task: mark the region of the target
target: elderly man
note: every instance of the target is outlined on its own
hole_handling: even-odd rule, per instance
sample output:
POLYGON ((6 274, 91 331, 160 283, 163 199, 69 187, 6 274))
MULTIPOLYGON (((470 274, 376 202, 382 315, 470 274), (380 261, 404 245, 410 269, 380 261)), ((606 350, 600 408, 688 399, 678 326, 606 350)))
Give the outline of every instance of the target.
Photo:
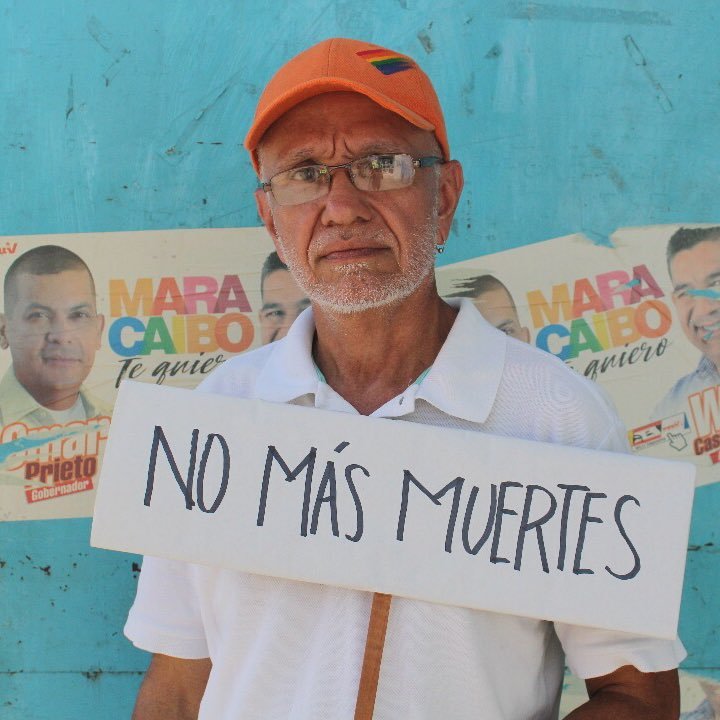
MULTIPOLYGON (((411 58, 367 43, 333 38, 308 49, 282 67, 264 91, 245 143, 262 182, 257 197, 259 212, 283 260, 312 302, 283 339, 226 363, 205 384, 203 390, 419 423, 606 449, 622 449, 625 432, 599 390, 551 356, 508 338, 487 324, 468 299, 450 306, 438 296, 433 273, 434 257, 447 240, 463 184, 460 163, 451 160, 442 112, 430 82, 411 58)), ((336 720, 371 716, 373 673, 386 631, 372 718, 387 720, 545 719, 557 716, 565 649, 570 665, 587 679, 591 699, 573 718, 677 718, 678 708, 676 665, 683 652, 677 643, 397 598, 390 605, 369 593, 146 558, 126 632, 136 645, 155 653, 133 714, 136 720, 168 718, 336 720)))

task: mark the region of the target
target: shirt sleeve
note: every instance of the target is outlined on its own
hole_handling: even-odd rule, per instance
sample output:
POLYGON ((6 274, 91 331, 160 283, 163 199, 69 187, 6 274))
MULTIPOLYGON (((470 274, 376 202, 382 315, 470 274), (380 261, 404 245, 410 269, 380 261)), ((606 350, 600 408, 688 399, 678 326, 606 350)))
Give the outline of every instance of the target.
MULTIPOLYGON (((624 665, 631 665, 643 672, 657 672, 676 668, 687 654, 679 638, 668 640, 622 632, 559 623, 555 623, 555 630, 566 654, 567 665, 574 674, 583 679, 605 675, 624 665)), ((594 427, 605 427, 606 431, 596 444, 595 449, 613 452, 630 453, 626 429, 606 391, 600 386, 594 383, 588 387, 595 396, 598 406, 594 419, 594 427)))
POLYGON ((185 659, 207 658, 209 654, 203 624, 192 577, 192 568, 189 564, 145 556, 141 570, 136 597, 123 632, 135 646, 147 651, 185 659))
POLYGON ((632 665, 642 672, 657 672, 676 668, 686 656, 685 649, 679 639, 667 640, 628 633, 555 623, 555 630, 565 651, 567 665, 574 674, 583 679, 605 675, 624 665, 632 665))

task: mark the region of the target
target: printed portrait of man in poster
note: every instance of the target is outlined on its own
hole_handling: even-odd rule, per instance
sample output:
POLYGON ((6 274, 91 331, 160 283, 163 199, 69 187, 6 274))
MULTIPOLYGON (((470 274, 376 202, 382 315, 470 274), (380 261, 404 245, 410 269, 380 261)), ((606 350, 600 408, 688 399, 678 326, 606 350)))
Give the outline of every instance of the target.
POLYGON ((310 300, 298 286, 285 264, 280 259, 276 251, 272 251, 265 260, 262 267, 260 281, 260 287, 262 304, 259 317, 262 344, 266 344, 282 338, 287 334, 289 328, 302 311, 310 306, 310 300))
MULTIPOLYGON (((192 388, 226 358, 262 344, 265 331, 262 323, 261 270, 273 245, 263 229, 166 231, 18 237, 8 238, 0 264, 4 301, 0 315, 0 520, 20 520, 90 516, 117 389, 124 379, 192 388)), ((278 267, 266 277, 271 302, 278 306, 276 310, 294 320, 297 289, 283 288, 278 267)), ((286 333, 285 322, 275 323, 275 338, 286 333)))
MULTIPOLYGON (((713 407, 713 397, 717 398, 720 377, 720 226, 695 228, 681 228, 674 233, 668 242, 666 254, 673 301, 681 327, 687 339, 702 354, 697 367, 679 379, 667 393, 654 412, 654 416, 661 417, 684 411, 688 406, 692 415, 703 415, 702 407, 713 407)), ((706 453, 720 449, 720 436, 714 435, 702 444, 706 453)))
POLYGON ((506 286, 497 278, 489 274, 468 277, 457 282, 455 290, 446 294, 447 298, 460 297, 466 297, 471 299, 485 319, 495 327, 509 336, 530 343, 530 334, 528 328, 522 325, 519 318, 516 303, 506 286))
POLYGON ((479 309, 494 326, 517 333, 604 387, 612 398, 629 430, 629 442, 632 452, 691 461, 698 466, 698 484, 720 481, 720 377, 717 369, 720 358, 720 226, 679 225, 626 228, 614 232, 607 246, 597 245, 579 233, 442 267, 436 272, 442 295, 473 297, 479 309), (480 290, 490 282, 496 288, 493 303, 483 305, 480 290), (497 305, 504 306, 504 314, 498 315, 497 305))
POLYGON ((21 420, 30 428, 64 424, 72 420, 86 420, 109 414, 109 408, 103 408, 82 386, 93 366, 96 353, 100 346, 105 317, 97 311, 95 284, 89 268, 79 256, 66 248, 45 244, 25 252, 14 261, 5 274, 3 287, 4 311, 0 316, 0 348, 10 351, 12 364, 0 381, 0 423, 5 426, 21 420))

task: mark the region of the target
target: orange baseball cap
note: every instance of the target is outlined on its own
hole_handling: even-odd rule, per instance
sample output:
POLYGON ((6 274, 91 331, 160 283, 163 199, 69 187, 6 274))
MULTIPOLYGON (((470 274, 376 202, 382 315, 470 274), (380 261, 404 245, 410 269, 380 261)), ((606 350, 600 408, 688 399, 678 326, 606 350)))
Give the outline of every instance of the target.
POLYGON ((250 153, 255 171, 259 171, 256 149, 263 135, 274 122, 300 102, 320 94, 337 91, 350 91, 362 94, 383 107, 399 115, 417 127, 434 132, 446 160, 450 159, 449 147, 443 115, 437 96, 428 77, 410 57, 370 43, 344 38, 330 38, 315 45, 297 55, 280 68, 270 81, 260 97, 253 121, 243 144, 250 153))

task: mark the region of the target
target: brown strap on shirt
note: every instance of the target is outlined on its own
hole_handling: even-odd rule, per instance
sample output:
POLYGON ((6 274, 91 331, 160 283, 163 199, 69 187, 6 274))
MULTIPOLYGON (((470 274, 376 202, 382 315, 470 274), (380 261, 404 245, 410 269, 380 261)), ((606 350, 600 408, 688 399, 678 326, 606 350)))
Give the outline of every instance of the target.
POLYGON ((392 596, 387 594, 374 593, 369 621, 364 655, 355 711, 354 720, 371 720, 373 715, 388 619, 392 596))

